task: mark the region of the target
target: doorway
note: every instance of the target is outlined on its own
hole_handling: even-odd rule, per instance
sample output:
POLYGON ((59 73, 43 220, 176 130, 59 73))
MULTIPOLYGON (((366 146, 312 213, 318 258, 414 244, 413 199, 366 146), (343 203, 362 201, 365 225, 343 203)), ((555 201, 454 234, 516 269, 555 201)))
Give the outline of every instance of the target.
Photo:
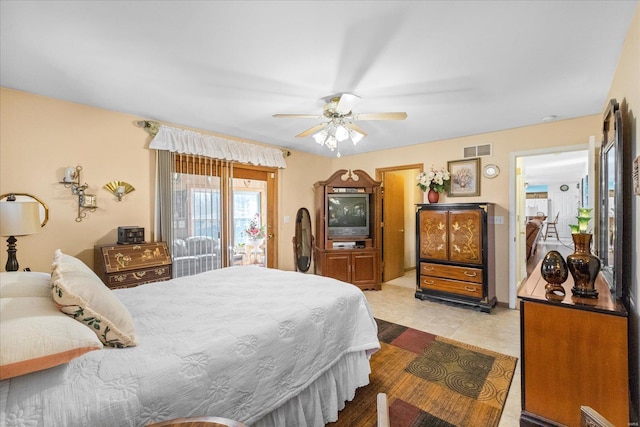
POLYGON ((416 268, 415 261, 416 257, 415 246, 415 205, 423 202, 422 193, 416 185, 416 176, 423 171, 423 164, 412 164, 376 169, 376 180, 382 182, 383 239, 382 246, 383 283, 402 276, 407 272, 416 268))
POLYGON ((277 172, 271 168, 234 164, 207 158, 185 155, 176 155, 173 161, 174 165, 171 175, 171 201, 172 219, 171 224, 173 239, 172 252, 174 264, 174 278, 234 265, 251 265, 273 267, 277 265, 277 239, 274 239, 277 201, 277 172))
POLYGON ((527 217, 535 210, 537 215, 539 209, 547 217, 541 231, 541 241, 547 226, 546 222, 554 219, 557 213, 559 218, 557 226, 559 237, 554 237, 543 243, 563 244, 570 240, 569 224, 577 212, 577 207, 583 205, 592 205, 595 179, 595 138, 591 137, 588 144, 552 148, 510 153, 510 170, 513 178, 510 183, 509 236, 510 245, 509 258, 509 308, 516 308, 517 290, 519 286, 527 277, 526 236, 527 217), (535 196, 530 195, 535 192, 535 196))

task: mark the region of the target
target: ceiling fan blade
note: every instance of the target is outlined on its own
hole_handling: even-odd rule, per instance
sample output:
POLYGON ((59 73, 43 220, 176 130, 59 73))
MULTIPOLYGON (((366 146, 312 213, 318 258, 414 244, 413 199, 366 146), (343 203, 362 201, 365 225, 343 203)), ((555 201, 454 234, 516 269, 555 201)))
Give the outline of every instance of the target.
POLYGON ((337 105, 335 108, 335 112, 340 115, 344 115, 350 113, 354 107, 358 104, 361 98, 355 94, 345 93, 341 95, 337 105))
POLYGON ((329 123, 325 122, 320 124, 306 130, 296 135, 296 138, 302 138, 315 133, 321 130, 326 127, 329 123))
POLYGON ((389 112, 387 113, 373 113, 353 114, 352 118, 355 120, 403 120, 407 118, 407 112, 389 112))
POLYGON ((277 118, 306 118, 323 119, 324 117, 323 115, 313 114, 273 114, 272 117, 277 118))
POLYGON ((359 126, 353 123, 349 122, 350 123, 344 123, 344 126, 357 132, 362 134, 363 136, 367 136, 367 133, 359 126))

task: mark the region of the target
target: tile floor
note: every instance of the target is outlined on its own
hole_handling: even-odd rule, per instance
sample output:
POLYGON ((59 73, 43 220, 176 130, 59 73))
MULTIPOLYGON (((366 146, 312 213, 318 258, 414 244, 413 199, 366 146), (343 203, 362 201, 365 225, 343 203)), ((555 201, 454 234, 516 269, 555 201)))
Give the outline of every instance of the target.
MULTIPOLYGON (((381 291, 364 291, 375 316, 381 319, 417 329, 520 358, 520 327, 519 310, 497 307, 489 314, 477 312, 471 309, 443 303, 419 300, 414 297, 415 285, 415 269, 402 277, 383 284, 381 291)), ((499 427, 515 427, 519 425, 521 401, 520 360, 518 362, 499 427)))

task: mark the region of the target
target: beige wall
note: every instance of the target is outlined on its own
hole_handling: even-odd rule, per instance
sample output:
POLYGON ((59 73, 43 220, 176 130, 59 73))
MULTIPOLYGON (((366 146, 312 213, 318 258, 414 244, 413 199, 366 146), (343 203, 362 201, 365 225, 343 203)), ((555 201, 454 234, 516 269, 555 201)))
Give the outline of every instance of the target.
MULTIPOLYGON (((40 234, 18 237, 17 254, 21 269, 27 267, 35 271, 49 271, 54 250, 58 248, 81 259, 89 265, 93 266, 93 245, 116 242, 118 226, 131 225, 144 227, 147 241, 154 241, 153 230, 154 152, 147 147, 151 136, 133 124, 139 117, 40 96, 5 88, 0 89, 0 193, 19 192, 34 194, 48 204, 51 218, 40 234), (82 181, 89 185, 87 192, 96 194, 99 208, 80 222, 75 221, 77 214, 77 198, 71 194, 71 190, 58 183, 62 178, 64 167, 77 165, 83 166, 82 181), (102 186, 113 180, 125 180, 137 189, 118 202, 102 186)), ((307 207, 313 216, 313 183, 330 175, 331 159, 294 151, 287 159, 288 167, 279 173, 278 234, 278 256, 280 269, 294 270, 291 238, 294 234, 295 215, 299 207, 307 207), (289 223, 284 222, 285 215, 291 219, 289 223)), ((0 252, 0 265, 5 266, 7 254, 4 248, 0 252)))
POLYGON ((501 171, 500 175, 493 179, 481 179, 481 196, 475 197, 450 198, 442 195, 439 203, 474 202, 496 202, 496 215, 504 217, 505 225, 496 225, 496 288, 498 300, 503 303, 509 302, 509 183, 513 178, 509 172, 510 153, 552 147, 587 144, 591 135, 600 135, 601 115, 594 115, 575 119, 559 121, 532 126, 422 144, 360 155, 337 158, 333 158, 333 169, 362 169, 373 175, 376 168, 410 164, 423 161, 426 171, 433 165, 439 167, 447 167, 447 161, 463 159, 463 147, 473 145, 491 143, 493 148, 493 156, 482 158, 482 164, 492 163, 497 164, 501 171))
MULTIPOLYGON (((313 184, 318 181, 327 179, 331 174, 331 159, 292 150, 292 154, 287 160, 287 168, 281 171, 279 186, 280 186, 279 199, 279 227, 280 231, 279 248, 279 268, 287 270, 294 270, 294 264, 292 240, 295 233, 295 221, 297 210, 302 207, 307 208, 310 214, 312 226, 315 234, 314 191, 313 184), (290 223, 284 223, 285 217, 289 217, 290 223)), ((309 273, 313 273, 314 266, 312 262, 309 273)))
MULTIPOLYGON (((49 271, 54 249, 59 248, 93 266, 93 245, 115 242, 117 238, 117 226, 134 225, 145 227, 147 240, 151 240, 152 198, 152 177, 153 153, 146 149, 148 134, 132 124, 136 117, 2 88, 0 94, 0 189, 1 193, 22 192, 34 194, 48 204, 50 211, 50 220, 41 233, 17 238, 18 259, 21 268, 28 267, 36 271, 49 271), (98 211, 88 214, 82 222, 76 222, 78 200, 69 189, 58 183, 62 178, 64 167, 82 165, 82 181, 89 185, 87 193, 97 194, 98 211), (112 180, 125 180, 137 189, 119 202, 101 187, 112 180)), ((1 250, 0 261, 4 267, 6 260, 6 250, 1 250)))

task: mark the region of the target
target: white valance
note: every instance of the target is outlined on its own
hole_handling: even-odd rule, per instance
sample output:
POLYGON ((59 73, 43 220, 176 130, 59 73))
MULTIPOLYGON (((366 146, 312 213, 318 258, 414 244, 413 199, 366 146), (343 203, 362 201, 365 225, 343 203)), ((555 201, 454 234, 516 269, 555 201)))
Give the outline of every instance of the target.
POLYGON ((212 158, 271 167, 286 168, 283 152, 279 149, 238 141, 231 140, 215 136, 202 134, 192 131, 160 125, 158 132, 151 142, 149 148, 169 151, 184 154, 200 155, 212 158))

